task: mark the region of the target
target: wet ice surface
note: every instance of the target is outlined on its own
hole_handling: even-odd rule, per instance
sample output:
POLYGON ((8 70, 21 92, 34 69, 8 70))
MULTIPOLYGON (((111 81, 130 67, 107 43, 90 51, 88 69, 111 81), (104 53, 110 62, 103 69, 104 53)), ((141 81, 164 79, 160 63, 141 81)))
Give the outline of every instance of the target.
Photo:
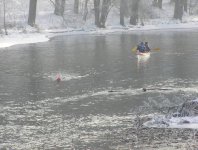
POLYGON ((183 33, 170 33, 164 34, 156 33, 142 33, 134 36, 130 35, 89 36, 71 37, 58 37, 46 43, 35 44, 23 46, 10 47, 10 51, 2 51, 0 57, 0 140, 0 147, 6 147, 14 149, 71 149, 75 147, 77 149, 116 149, 119 144, 125 145, 121 138, 116 136, 131 127, 131 121, 134 117, 133 110, 139 106, 145 105, 146 102, 155 101, 159 105, 167 106, 171 104, 177 105, 186 100, 194 100, 197 96, 198 83, 197 80, 198 75, 197 68, 198 60, 193 47, 196 47, 197 41, 192 37, 189 44, 185 44, 184 42, 189 34, 183 33), (137 59, 135 55, 131 53, 131 47, 145 36, 150 39, 149 43, 162 49, 158 52, 152 52, 150 58, 142 61, 137 59), (61 82, 56 82, 56 78, 59 73, 61 77, 61 82), (161 43, 156 44, 156 39, 163 39, 161 43), (172 44, 167 46, 168 41, 174 42, 172 44), (181 44, 181 47, 176 47, 175 44, 181 44), (141 89, 146 88, 146 93, 141 89))
MULTIPOLYGON (((1 122, 0 126, 1 140, 4 141, 0 146, 8 145, 16 149, 32 149, 40 147, 44 147, 45 149, 58 148, 72 148, 72 146, 79 142, 81 148, 82 147, 87 145, 87 143, 92 143, 93 141, 97 141, 101 138, 100 143, 106 141, 107 136, 111 130, 128 127, 130 124, 126 122, 130 121, 131 117, 130 115, 122 116, 124 115, 114 115, 96 114, 94 115, 90 114, 86 115, 72 114, 72 113, 67 115, 60 112, 58 114, 54 109, 54 107, 59 108, 62 104, 67 105, 72 105, 71 102, 80 101, 90 96, 87 95, 82 96, 78 96, 62 99, 64 98, 58 98, 42 100, 37 102, 27 102, 19 104, 19 103, 10 102, 9 104, 5 104, 1 109, 1 122)), ((83 104, 75 108, 75 107, 71 108, 75 110, 85 108, 95 104, 97 102, 91 102, 83 104)), ((89 95, 96 98, 93 93, 89 95)), ((94 94, 96 95, 104 95, 102 94, 94 94)))
MULTIPOLYGON (((124 89, 118 88, 115 93, 110 92, 107 90, 95 92, 91 92, 86 94, 66 97, 57 97, 50 99, 45 99, 37 101, 28 101, 19 103, 15 103, 14 101, 9 102, 1 106, 0 116, 1 120, 0 129, 1 136, 0 138, 3 142, 1 146, 8 145, 13 148, 18 149, 32 149, 36 148, 55 149, 67 148, 70 149, 73 147, 79 148, 94 147, 98 144, 103 148, 113 142, 115 137, 113 135, 114 133, 118 133, 123 130, 131 127, 131 120, 135 117, 129 112, 124 112, 108 114, 107 108, 111 106, 105 107, 105 103, 120 103, 126 97, 145 95, 145 92, 140 89, 124 89), (104 107, 100 108, 94 108, 96 107, 100 107, 101 103, 104 107)), ((178 96, 182 96, 181 91, 185 93, 186 89, 181 88, 177 88, 163 94, 158 91, 150 91, 146 94, 155 94, 155 98, 160 98, 166 100, 166 98, 174 93, 178 96)), ((192 96, 194 92, 194 88, 187 90, 190 96, 192 96)), ((195 124, 190 124, 191 127, 196 126, 195 124)))

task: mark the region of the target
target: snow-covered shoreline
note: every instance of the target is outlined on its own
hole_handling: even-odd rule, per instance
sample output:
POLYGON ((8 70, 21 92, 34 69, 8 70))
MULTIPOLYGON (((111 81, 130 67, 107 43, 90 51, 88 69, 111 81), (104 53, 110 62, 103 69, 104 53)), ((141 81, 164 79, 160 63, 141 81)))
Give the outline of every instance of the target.
POLYGON ((83 28, 75 29, 71 28, 63 29, 45 30, 39 33, 35 32, 25 33, 18 33, 14 32, 14 33, 10 32, 8 32, 12 34, 6 35, 0 37, 0 48, 4 48, 16 45, 22 44, 26 44, 42 42, 46 42, 50 40, 50 38, 57 36, 61 36, 80 35, 103 35, 116 33, 117 34, 121 32, 127 33, 142 32, 146 31, 145 32, 157 30, 160 31, 189 30, 194 30, 198 28, 198 24, 196 23, 182 23, 178 24, 163 24, 155 25, 135 26, 125 26, 127 27, 119 26, 108 26, 104 29, 100 29, 95 27, 89 28, 83 28))
POLYGON ((5 36, 0 37, 0 48, 5 48, 16 45, 23 44, 28 44, 32 43, 45 42, 49 40, 49 38, 47 38, 45 34, 35 33, 31 33, 23 34, 25 33, 20 34, 21 33, 17 34, 12 34, 5 36))
MULTIPOLYGON (((106 21, 106 28, 104 29, 97 28, 94 24, 95 24, 95 18, 93 9, 94 7, 93 3, 89 3, 88 12, 86 21, 83 20, 84 9, 82 7, 79 11, 79 14, 75 14, 73 11, 73 0, 69 0, 66 5, 67 7, 65 13, 63 17, 58 16, 54 14, 54 6, 51 2, 47 1, 39 1, 38 4, 37 14, 35 22, 35 29, 27 25, 27 21, 29 1, 16 0, 9 3, 10 7, 12 5, 16 7, 15 9, 7 8, 7 19, 6 23, 10 29, 8 31, 8 35, 6 36, 1 33, 0 40, 0 48, 4 48, 9 47, 14 45, 23 44, 43 42, 49 41, 53 37, 61 35, 69 36, 72 35, 101 35, 112 34, 129 33, 153 31, 160 30, 165 31, 172 30, 170 31, 179 30, 194 30, 198 28, 198 18, 196 10, 198 9, 197 7, 189 9, 189 12, 184 12, 182 19, 182 21, 180 20, 173 19, 174 9, 174 4, 169 2, 171 0, 163 0, 163 9, 156 8, 152 5, 152 1, 148 1, 144 0, 141 4, 142 6, 140 9, 138 22, 144 24, 144 26, 139 25, 133 26, 129 24, 129 14, 125 15, 125 27, 121 26, 119 21, 120 14, 119 7, 119 3, 115 3, 112 8, 111 8, 106 21)), ((1 32, 3 32, 3 26, 2 24, 1 32)))

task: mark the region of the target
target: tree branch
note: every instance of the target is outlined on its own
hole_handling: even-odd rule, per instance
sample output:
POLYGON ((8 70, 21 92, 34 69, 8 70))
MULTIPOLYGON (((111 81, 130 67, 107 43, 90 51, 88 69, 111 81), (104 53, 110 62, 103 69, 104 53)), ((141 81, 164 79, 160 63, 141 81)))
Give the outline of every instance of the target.
POLYGON ((52 0, 49 1, 54 5, 52 6, 55 6, 55 2, 52 0))

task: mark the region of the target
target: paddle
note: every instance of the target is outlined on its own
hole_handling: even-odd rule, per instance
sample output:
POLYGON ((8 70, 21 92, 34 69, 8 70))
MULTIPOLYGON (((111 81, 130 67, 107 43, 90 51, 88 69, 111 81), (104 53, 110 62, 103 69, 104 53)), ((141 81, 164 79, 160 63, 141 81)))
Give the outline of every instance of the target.
POLYGON ((136 46, 130 50, 132 50, 132 52, 136 52, 137 50, 137 46, 136 46))
MULTIPOLYGON (((131 49, 132 52, 136 52, 137 50, 137 46, 131 49)), ((150 50, 154 50, 159 51, 161 49, 159 48, 155 48, 150 50)))
POLYGON ((160 50, 160 48, 153 48, 155 49, 151 49, 154 50, 160 50))

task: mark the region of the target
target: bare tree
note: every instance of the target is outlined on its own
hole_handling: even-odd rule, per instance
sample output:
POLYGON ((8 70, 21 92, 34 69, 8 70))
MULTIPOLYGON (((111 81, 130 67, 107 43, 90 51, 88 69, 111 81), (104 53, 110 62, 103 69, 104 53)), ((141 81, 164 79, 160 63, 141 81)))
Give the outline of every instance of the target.
POLYGON ((74 0, 74 13, 78 14, 79 12, 79 0, 74 0))
POLYGON ((105 24, 107 19, 107 17, 110 11, 113 6, 114 5, 110 5, 113 4, 112 0, 103 0, 102 3, 102 8, 100 8, 101 4, 100 2, 102 1, 98 0, 94 0, 94 4, 95 16, 95 24, 96 26, 101 28, 105 28, 105 24))
POLYGON ((179 19, 182 20, 183 12, 183 0, 175 0, 175 6, 174 13, 174 17, 175 19, 179 19))
MULTIPOLYGON (((153 6, 155 6, 161 9, 162 9, 162 0, 154 0, 153 2, 153 6)), ((172 0, 171 1, 172 3, 172 0)))
POLYGON ((130 24, 133 25, 137 25, 138 21, 138 18, 140 17, 138 17, 139 3, 140 0, 133 0, 131 4, 131 11, 130 24))
POLYGON ((88 3, 89 0, 85 0, 84 12, 83 19, 85 21, 86 21, 88 12, 88 5, 87 7, 88 3))
POLYGON ((161 10, 162 8, 162 0, 158 0, 158 6, 161 10))
POLYGON ((59 16, 63 16, 65 7, 65 0, 55 0, 55 7, 54 14, 59 16))
POLYGON ((105 26, 106 21, 109 11, 110 6, 111 4, 111 0, 103 0, 102 7, 101 15, 100 22, 100 27, 104 28, 105 26))
POLYGON ((184 10, 186 12, 187 12, 188 6, 188 0, 183 0, 184 10))
POLYGON ((94 0, 94 4, 95 16, 95 25, 98 27, 100 27, 100 0, 94 0))
POLYGON ((125 9, 124 0, 120 0, 120 25, 125 26, 125 22, 124 19, 125 13, 124 15, 125 9))
POLYGON ((33 27, 35 24, 36 14, 37 0, 30 0, 29 7, 29 13, 28 20, 28 24, 33 27))
POLYGON ((3 0, 3 14, 4 18, 3 16, 4 20, 4 26, 5 34, 8 35, 6 24, 6 4, 5 0, 3 0))
POLYGON ((120 25, 125 26, 125 17, 127 16, 128 18, 129 12, 128 8, 130 7, 128 7, 129 1, 127 0, 120 0, 120 25))

